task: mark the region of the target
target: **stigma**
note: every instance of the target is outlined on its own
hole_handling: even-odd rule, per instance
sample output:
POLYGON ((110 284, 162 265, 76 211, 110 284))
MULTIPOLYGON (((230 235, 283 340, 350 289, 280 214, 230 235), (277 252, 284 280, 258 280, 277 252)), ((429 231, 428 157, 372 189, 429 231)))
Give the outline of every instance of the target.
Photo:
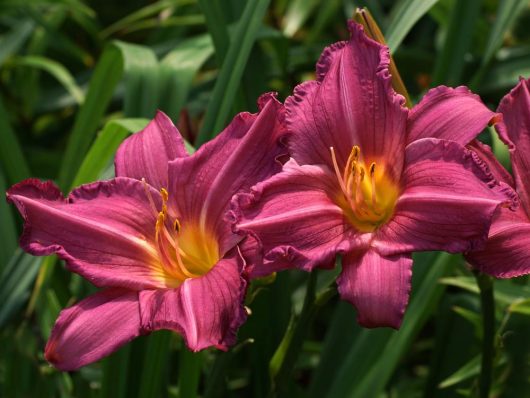
POLYGON ((350 154, 342 171, 338 164, 334 148, 330 147, 332 161, 336 177, 341 191, 337 198, 337 203, 342 209, 349 222, 361 232, 372 232, 391 218, 393 214, 395 205, 399 192, 398 185, 386 174, 384 165, 373 161, 367 166, 361 155, 361 148, 356 145, 351 148, 350 154))

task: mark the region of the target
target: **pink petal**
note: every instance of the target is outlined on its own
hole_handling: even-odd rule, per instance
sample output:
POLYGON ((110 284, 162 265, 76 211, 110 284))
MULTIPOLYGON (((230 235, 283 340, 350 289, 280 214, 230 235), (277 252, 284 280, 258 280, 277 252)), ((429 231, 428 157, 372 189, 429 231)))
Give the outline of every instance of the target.
MULTIPOLYGON (((57 253, 59 257, 65 260, 69 269, 83 276, 97 286, 118 286, 134 289, 150 288, 164 286, 153 278, 152 271, 149 265, 158 261, 149 243, 154 237, 156 217, 149 205, 145 188, 141 182, 136 180, 122 177, 113 180, 84 185, 72 192, 66 201, 57 187, 50 182, 43 182, 33 179, 27 180, 13 186, 7 193, 8 200, 16 205, 25 222, 24 229, 20 242, 22 249, 34 255, 47 255, 57 253)), ((149 188, 157 206, 161 206, 159 193, 153 189, 149 188)))
POLYGON ((257 114, 242 113, 236 116, 229 126, 213 140, 205 144, 194 154, 187 158, 180 158, 170 163, 170 196, 175 193, 175 199, 170 198, 170 205, 176 206, 175 212, 181 219, 182 223, 190 222, 199 223, 214 231, 219 239, 222 253, 230 249, 242 238, 232 233, 230 224, 224 218, 233 195, 242 190, 247 190, 256 183, 281 170, 281 164, 275 160, 284 152, 278 141, 282 132, 281 119, 283 115, 283 107, 272 94, 265 94, 259 101, 262 110, 257 114))
POLYGON ((246 281, 242 275, 243 264, 240 255, 236 253, 227 258, 221 259, 205 276, 185 280, 178 288, 167 290, 145 290, 140 293, 141 321, 144 329, 150 331, 161 329, 169 329, 180 333, 184 338, 188 347, 195 352, 213 346, 225 350, 236 342, 236 331, 246 319, 246 313, 243 306, 243 301, 246 291, 246 281))
POLYGON ((474 94, 465 86, 454 88, 440 86, 430 90, 416 106, 410 111, 407 123, 408 137, 408 143, 423 138, 436 138, 454 141, 464 145, 474 139, 497 115, 486 107, 478 96, 474 94))
POLYGON ((485 165, 476 154, 455 142, 433 139, 423 139, 414 142, 407 147, 405 168, 402 182, 404 189, 398 200, 393 218, 378 232, 376 245, 383 254, 393 254, 429 250, 443 250, 451 252, 461 252, 478 249, 484 245, 494 213, 500 205, 510 205, 515 197, 513 190, 508 186, 495 180, 485 165))
POLYGON ((530 80, 521 79, 518 85, 507 95, 502 100, 497 110, 503 114, 504 124, 500 123, 497 127, 501 137, 508 145, 510 150, 512 166, 515 178, 515 186, 527 215, 530 215, 530 80))
POLYGON ((409 298, 411 288, 412 262, 410 255, 382 256, 373 250, 361 252, 351 252, 344 256, 342 262, 343 270, 337 281, 341 298, 350 302, 358 311, 358 321, 362 326, 370 328, 385 326, 399 329, 409 298))
POLYGON ((179 157, 186 157, 187 155, 183 140, 179 132, 172 122, 170 118, 162 112, 158 111, 154 119, 141 131, 127 138, 121 145, 116 153, 115 162, 116 176, 131 177, 129 178, 140 179, 144 178, 149 184, 157 189, 164 187, 167 188, 168 182, 168 162, 179 157))
POLYGON ((364 238, 352 229, 344 217, 341 208, 331 200, 340 192, 335 175, 324 167, 306 165, 300 167, 294 160, 290 160, 284 167, 283 171, 253 188, 251 194, 240 194, 234 198, 234 214, 237 221, 236 230, 249 233, 258 239, 267 258, 262 269, 254 270, 257 274, 264 275, 286 267, 294 266, 309 270, 316 266, 325 267, 333 267, 336 253, 342 253, 354 246, 365 245, 368 234, 364 238))
POLYGON ((138 292, 122 289, 108 289, 97 293, 62 311, 57 320, 45 349, 45 359, 61 371, 71 371, 96 361, 110 354, 123 345, 140 335, 140 316, 138 300, 138 292))
POLYGON ((366 37, 361 26, 352 22, 349 26, 352 35, 348 42, 339 42, 325 49, 317 66, 317 81, 304 83, 296 88, 293 96, 286 100, 287 121, 288 130, 293 134, 288 143, 294 157, 299 164, 324 164, 333 169, 330 151, 330 147, 334 147, 339 165, 344 166, 353 146, 358 145, 361 150, 361 156, 367 165, 384 157, 392 157, 393 161, 392 165, 394 177, 398 178, 401 171, 404 151, 407 110, 403 107, 404 98, 394 92, 391 86, 391 77, 388 70, 389 58, 388 48, 366 37))
POLYGON ((515 212, 508 209, 502 209, 494 220, 489 233, 489 237, 486 245, 484 249, 479 251, 473 252, 466 255, 467 260, 477 269, 484 273, 491 275, 498 278, 511 278, 530 273, 530 220, 521 208, 515 212))
POLYGON ((473 140, 470 144, 467 145, 468 148, 475 152, 486 165, 491 173, 497 181, 502 182, 514 188, 514 182, 512 177, 508 171, 501 165, 493 153, 489 146, 477 140, 473 140))

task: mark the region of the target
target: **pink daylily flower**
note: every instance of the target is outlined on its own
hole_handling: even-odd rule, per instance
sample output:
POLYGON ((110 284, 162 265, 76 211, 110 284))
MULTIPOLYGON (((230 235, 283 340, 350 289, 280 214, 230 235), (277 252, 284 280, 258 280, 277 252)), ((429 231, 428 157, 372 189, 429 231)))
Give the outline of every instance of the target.
POLYGON ((282 130, 283 107, 272 94, 266 94, 259 99, 259 114, 240 113, 218 137, 202 146, 195 154, 189 156, 178 131, 167 116, 160 111, 143 131, 128 138, 120 147, 115 158, 116 178, 82 186, 76 189, 65 199, 53 183, 30 179, 13 186, 7 193, 8 200, 16 205, 25 222, 20 244, 28 252, 35 255, 57 254, 71 271, 80 274, 102 290, 61 312, 45 349, 45 358, 60 370, 73 370, 104 357, 137 336, 159 329, 169 329, 182 334, 189 349, 196 351, 213 346, 224 350, 235 342, 237 328, 247 319, 243 303, 247 282, 246 259, 242 255, 242 237, 233 233, 229 222, 224 219, 232 195, 281 170, 281 165, 274 160, 283 150, 278 141, 282 130))
POLYGON ((325 49, 317 65, 317 80, 300 84, 285 102, 288 143, 292 158, 285 164, 282 172, 256 185, 249 193, 237 195, 233 201, 233 217, 236 231, 252 234, 259 242, 265 255, 264 262, 254 273, 262 274, 293 266, 309 271, 316 267, 332 268, 339 253, 342 257, 342 272, 337 281, 340 295, 357 309, 359 323, 366 327, 388 326, 399 329, 408 300, 411 284, 412 264, 411 251, 443 250, 455 253, 483 247, 493 215, 499 206, 511 204, 511 189, 505 184, 497 182, 477 155, 464 147, 497 116, 465 87, 452 88, 440 87, 432 89, 411 111, 404 107, 404 99, 392 90, 389 70, 389 53, 386 47, 366 37, 361 26, 352 22, 350 26, 351 40, 337 43, 325 49))
POLYGON ((516 180, 501 166, 487 146, 477 143, 472 147, 489 166, 491 171, 495 174, 497 179, 515 188, 518 194, 521 205, 516 211, 501 209, 495 216, 489 233, 489 237, 486 245, 482 250, 469 253, 466 257, 471 264, 480 271, 498 278, 510 278, 530 273, 530 80, 521 79, 517 86, 502 99, 497 111, 503 115, 503 122, 496 124, 501 139, 508 145, 510 151, 512 168, 516 180))

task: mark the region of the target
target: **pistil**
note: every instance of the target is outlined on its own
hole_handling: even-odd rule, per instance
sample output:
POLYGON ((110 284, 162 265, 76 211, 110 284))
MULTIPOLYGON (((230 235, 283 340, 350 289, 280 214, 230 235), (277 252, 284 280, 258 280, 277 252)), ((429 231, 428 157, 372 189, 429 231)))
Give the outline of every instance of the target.
POLYGON ((357 146, 353 146, 342 173, 341 174, 334 148, 330 147, 333 166, 337 180, 341 189, 342 195, 346 202, 345 212, 348 217, 356 227, 363 231, 371 231, 386 220, 391 214, 397 197, 397 186, 391 182, 389 178, 384 175, 384 169, 377 172, 377 166, 376 162, 371 162, 370 166, 366 168, 361 157, 361 149, 357 146))

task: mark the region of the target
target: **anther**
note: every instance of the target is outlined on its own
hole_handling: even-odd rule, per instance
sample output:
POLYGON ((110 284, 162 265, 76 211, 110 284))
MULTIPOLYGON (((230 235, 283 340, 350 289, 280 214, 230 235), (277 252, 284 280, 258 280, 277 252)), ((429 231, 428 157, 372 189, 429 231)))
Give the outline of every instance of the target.
POLYGON ((168 200, 168 193, 166 189, 165 188, 161 188, 160 191, 160 193, 164 202, 167 202, 168 200))
POLYGON ((181 225, 179 220, 177 219, 176 218, 173 224, 173 228, 177 234, 180 233, 181 229, 181 225))
POLYGON ((355 145, 356 146, 353 146, 352 150, 352 154, 355 161, 357 160, 360 152, 360 150, 359 146, 355 145))
POLYGON ((372 162, 369 169, 370 173, 370 176, 373 178, 375 171, 375 166, 376 166, 375 162, 372 162))
POLYGON ((360 181, 362 182, 364 180, 365 172, 364 168, 362 167, 360 167, 360 181))

